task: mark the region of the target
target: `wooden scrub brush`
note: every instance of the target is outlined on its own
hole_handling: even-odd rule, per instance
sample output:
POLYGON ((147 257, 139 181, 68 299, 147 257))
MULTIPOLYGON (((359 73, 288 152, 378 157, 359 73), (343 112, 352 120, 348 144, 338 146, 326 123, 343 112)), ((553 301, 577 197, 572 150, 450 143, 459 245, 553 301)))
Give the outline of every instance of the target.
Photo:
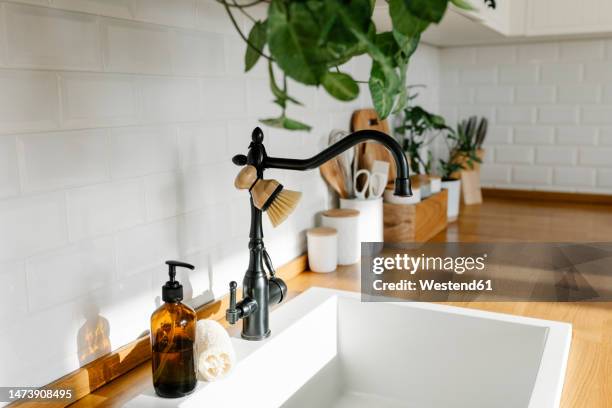
POLYGON ((266 211, 274 228, 277 226, 287 219, 287 218, 295 209, 301 197, 301 193, 294 191, 284 189, 283 185, 275 180, 267 180, 258 178, 256 169, 253 165, 248 165, 240 171, 235 180, 235 187, 238 189, 248 189, 252 197, 254 206, 262 211, 266 211))

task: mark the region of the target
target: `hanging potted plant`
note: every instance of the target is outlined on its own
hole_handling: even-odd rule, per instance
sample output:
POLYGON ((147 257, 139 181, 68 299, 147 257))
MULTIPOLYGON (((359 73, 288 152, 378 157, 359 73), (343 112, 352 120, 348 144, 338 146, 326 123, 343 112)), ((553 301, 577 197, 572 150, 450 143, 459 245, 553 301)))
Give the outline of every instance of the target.
POLYGON ((254 0, 241 2, 237 0, 217 0, 226 10, 235 28, 246 43, 245 71, 250 71, 262 57, 268 64, 270 90, 281 111, 279 117, 260 119, 263 124, 293 130, 309 130, 310 126, 287 116, 286 109, 290 104, 301 105, 300 101, 291 96, 287 84, 287 77, 308 86, 323 87, 331 96, 341 101, 353 100, 359 96, 359 83, 367 83, 375 109, 381 119, 385 119, 393 112, 401 112, 407 104, 406 72, 409 61, 419 43, 421 33, 432 23, 440 23, 450 3, 465 10, 474 10, 465 0, 387 0, 392 29, 386 32, 377 32, 373 19, 375 0, 254 0), (352 59, 365 54, 372 60, 369 78, 354 78, 348 73, 343 71, 343 66, 352 59), (253 24, 248 34, 243 32, 237 20, 239 14, 250 20, 253 24), (264 18, 256 19, 248 9, 255 6, 265 6, 267 11, 264 18), (274 73, 280 73, 278 81, 274 73))

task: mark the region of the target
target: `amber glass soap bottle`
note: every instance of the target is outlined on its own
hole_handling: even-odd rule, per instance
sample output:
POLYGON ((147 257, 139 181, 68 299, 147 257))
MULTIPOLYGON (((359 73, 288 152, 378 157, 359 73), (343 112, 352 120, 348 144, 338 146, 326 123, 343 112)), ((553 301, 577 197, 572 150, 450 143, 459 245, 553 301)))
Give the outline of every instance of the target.
POLYGON ((181 302, 183 298, 183 287, 176 279, 176 267, 183 267, 194 269, 192 265, 176 261, 167 261, 170 279, 162 288, 162 299, 164 303, 151 315, 151 333, 153 384, 157 395, 168 398, 175 398, 184 396, 192 392, 196 385, 196 370, 194 358, 194 346, 196 331, 196 314, 194 310, 181 302))

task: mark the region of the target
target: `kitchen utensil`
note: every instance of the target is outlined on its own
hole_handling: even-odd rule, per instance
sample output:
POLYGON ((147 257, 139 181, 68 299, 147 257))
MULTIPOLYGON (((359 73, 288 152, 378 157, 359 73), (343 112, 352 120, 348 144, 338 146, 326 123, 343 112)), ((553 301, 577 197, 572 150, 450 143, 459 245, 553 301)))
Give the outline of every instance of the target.
POLYGON ((347 191, 343 173, 342 169, 337 157, 336 157, 327 161, 327 162, 320 166, 320 173, 323 177, 329 186, 342 198, 348 198, 349 196, 347 191))
POLYGON ((387 174, 377 173, 371 173, 369 170, 361 169, 354 175, 354 186, 358 185, 359 176, 363 175, 365 179, 361 185, 361 188, 355 187, 354 194, 357 199, 363 200, 380 198, 384 192, 386 186, 387 174))
MULTIPOLYGON (((355 153, 355 148, 351 148, 346 150, 338 156, 338 160, 341 168, 343 172, 346 190, 348 196, 353 196, 353 164, 355 153)), ((346 130, 335 129, 330 132, 329 139, 329 145, 334 144, 339 141, 345 137, 349 134, 346 130)))
MULTIPOLYGON (((356 157, 358 169, 371 169, 372 165, 375 160, 385 161, 390 163, 388 174, 388 181, 395 180, 396 174, 396 168, 392 157, 388 150, 380 144, 375 142, 367 142, 361 144, 356 157)), ((389 134, 389 130, 388 121, 380 119, 374 109, 362 109, 354 112, 352 116, 352 131, 365 130, 376 130, 384 133, 389 134)))

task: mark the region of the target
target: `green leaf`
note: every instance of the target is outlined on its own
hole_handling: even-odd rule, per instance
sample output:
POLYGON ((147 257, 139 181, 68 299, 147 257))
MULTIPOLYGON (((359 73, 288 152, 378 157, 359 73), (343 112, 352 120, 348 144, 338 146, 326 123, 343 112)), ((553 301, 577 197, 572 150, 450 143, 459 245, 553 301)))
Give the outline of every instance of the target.
POLYGON ((271 92, 276 97, 275 101, 281 108, 286 109, 286 102, 289 101, 297 105, 302 106, 301 102, 288 95, 287 92, 279 87, 276 82, 273 69, 272 62, 269 62, 268 67, 269 79, 271 92))
POLYGON ((400 49, 396 40, 394 37, 392 32, 384 32, 376 35, 375 40, 375 45, 379 48, 381 52, 388 56, 392 58, 392 65, 393 67, 397 66, 397 59, 396 57, 400 50, 400 49))
POLYGON ((461 9, 469 11, 475 11, 476 9, 471 3, 465 0, 450 0, 452 4, 461 9))
POLYGON ((403 0, 404 3, 408 11, 414 16, 427 22, 439 23, 444 15, 449 0, 403 0))
POLYGON ((265 46, 267 38, 267 21, 257 21, 252 27, 248 37, 248 42, 245 57, 245 72, 247 72, 255 66, 261 55, 265 46))
POLYGON ((299 130, 310 131, 312 127, 308 125, 298 121, 285 117, 284 118, 283 122, 283 126, 285 129, 292 130, 299 130))
POLYGON ((407 8, 406 0, 389 0, 389 14, 391 18, 394 31, 398 32, 409 38, 412 38, 424 31, 430 23, 417 17, 407 8))
POLYGON ((260 119, 260 122, 268 126, 278 128, 283 128, 289 130, 297 131, 301 130, 306 131, 310 131, 311 127, 308 125, 293 119, 287 118, 284 114, 279 117, 273 118, 260 119))
POLYGON ((308 2, 291 2, 287 3, 282 0, 272 0, 268 7, 267 34, 269 50, 277 65, 291 78, 308 85, 318 85, 321 78, 327 69, 324 56, 318 44, 320 25, 316 19, 317 15, 308 8, 308 2))
POLYGON ((374 62, 371 69, 370 78, 368 83, 373 103, 376 111, 381 119, 387 118, 391 112, 393 105, 393 94, 387 85, 387 80, 384 74, 381 66, 378 62, 374 62))
POLYGON ((347 101, 354 100, 359 94, 359 86, 350 75, 344 73, 334 72, 327 72, 322 79, 323 86, 330 95, 342 101, 347 101))

